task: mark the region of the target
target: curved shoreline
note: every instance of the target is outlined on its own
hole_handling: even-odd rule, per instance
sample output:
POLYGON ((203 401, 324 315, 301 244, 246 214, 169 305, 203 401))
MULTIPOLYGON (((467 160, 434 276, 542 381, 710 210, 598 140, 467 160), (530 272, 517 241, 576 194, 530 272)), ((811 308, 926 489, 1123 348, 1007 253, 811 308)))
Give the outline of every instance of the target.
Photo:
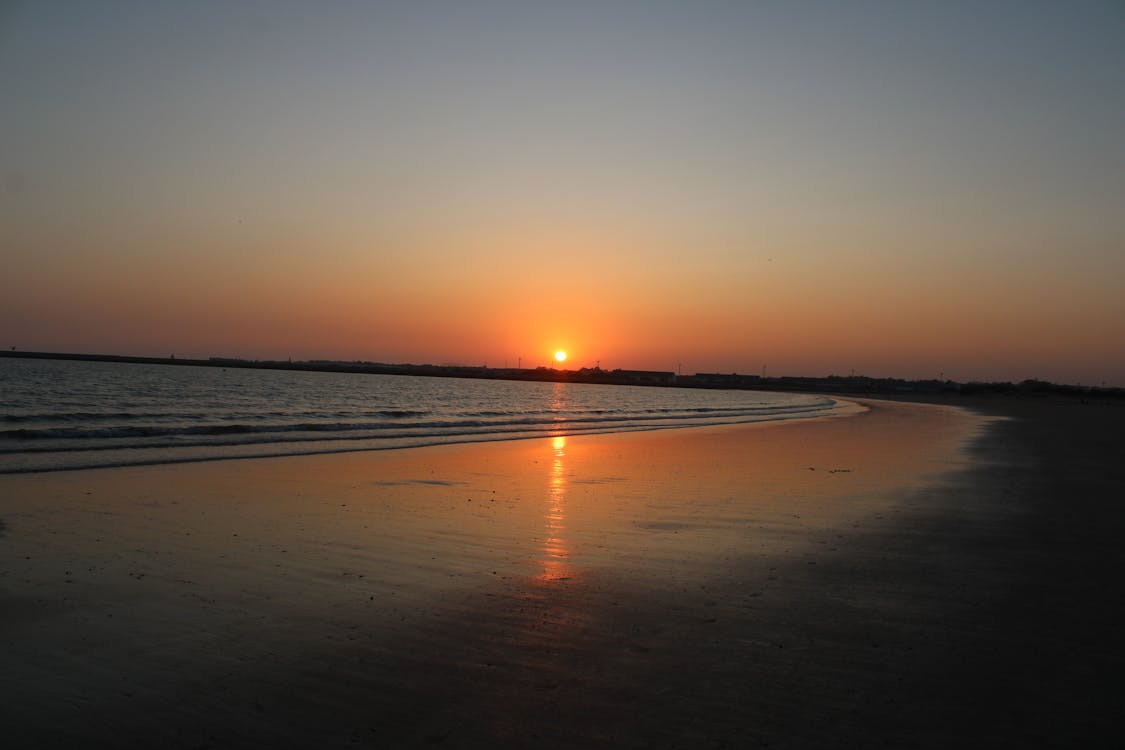
POLYGON ((1116 721, 1120 597, 1113 596, 1122 473, 1107 457, 1120 419, 1114 410, 1036 403, 1007 421, 987 421, 961 410, 876 401, 857 417, 437 447, 429 450, 347 454, 2 477, 5 558, 0 569, 0 636, 13 646, 0 685, 13 721, 6 736, 35 746, 162 744, 170 746, 538 746, 551 748, 737 745, 950 747, 1098 740, 1116 721))
POLYGON ((183 464, 215 461, 288 457, 421 448, 444 445, 455 445, 540 439, 544 437, 594 435, 706 427, 722 425, 741 425, 842 416, 858 413, 851 401, 829 397, 833 405, 815 409, 811 407, 795 408, 766 415, 727 417, 722 421, 705 421, 670 424, 645 423, 638 419, 621 420, 642 424, 605 425, 579 429, 577 425, 590 424, 581 420, 559 421, 558 426, 495 432, 454 432, 428 435, 335 437, 312 440, 298 438, 258 442, 220 441, 181 446, 174 443, 152 445, 103 447, 95 446, 55 451, 51 449, 13 450, 11 454, 22 457, 34 456, 46 460, 42 463, 11 468, 0 466, 0 475, 183 464), (136 456, 123 458, 135 450, 148 454, 163 450, 167 453, 178 449, 188 455, 168 455, 152 458, 136 456), (108 454, 103 460, 58 463, 77 455, 88 456, 100 453, 108 454), (280 450, 282 445, 293 445, 293 450, 280 450))

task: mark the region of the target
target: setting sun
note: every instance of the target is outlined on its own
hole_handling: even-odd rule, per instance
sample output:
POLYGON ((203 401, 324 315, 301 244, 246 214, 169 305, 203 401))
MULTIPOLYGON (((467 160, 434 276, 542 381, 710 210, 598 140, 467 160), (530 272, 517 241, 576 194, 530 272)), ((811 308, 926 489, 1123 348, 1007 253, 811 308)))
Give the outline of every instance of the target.
POLYGON ((560 363, 565 362, 567 358, 567 352, 560 350, 556 351, 554 357, 556 361, 560 363))

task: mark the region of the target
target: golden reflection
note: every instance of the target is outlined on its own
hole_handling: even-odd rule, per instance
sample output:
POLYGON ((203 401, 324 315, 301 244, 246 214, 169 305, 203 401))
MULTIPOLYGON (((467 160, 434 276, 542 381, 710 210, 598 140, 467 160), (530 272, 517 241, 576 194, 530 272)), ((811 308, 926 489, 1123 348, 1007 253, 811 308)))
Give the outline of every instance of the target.
MULTIPOLYGON (((552 384, 550 410, 557 413, 563 410, 566 405, 566 384, 557 382, 552 384)), ((561 421, 562 418, 556 414, 555 421, 561 421)))
POLYGON ((538 578, 548 581, 564 580, 570 577, 569 563, 570 553, 564 538, 566 514, 565 515, 566 487, 567 481, 565 472, 566 436, 551 437, 551 447, 553 454, 549 478, 546 517, 546 528, 542 551, 542 558, 543 571, 538 578))

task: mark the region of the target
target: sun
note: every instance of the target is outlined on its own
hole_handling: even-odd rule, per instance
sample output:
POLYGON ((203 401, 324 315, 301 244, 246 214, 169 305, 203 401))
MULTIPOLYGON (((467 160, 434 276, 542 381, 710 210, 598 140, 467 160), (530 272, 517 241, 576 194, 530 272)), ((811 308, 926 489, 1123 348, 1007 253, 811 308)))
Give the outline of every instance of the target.
POLYGON ((567 353, 562 350, 557 350, 554 355, 555 360, 559 363, 565 362, 567 358, 567 353))

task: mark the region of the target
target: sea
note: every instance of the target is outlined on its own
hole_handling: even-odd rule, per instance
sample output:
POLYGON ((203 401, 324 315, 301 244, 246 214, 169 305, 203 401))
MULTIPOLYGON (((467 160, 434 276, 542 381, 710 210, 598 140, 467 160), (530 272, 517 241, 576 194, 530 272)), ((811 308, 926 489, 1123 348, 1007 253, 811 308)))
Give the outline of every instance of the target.
POLYGON ((443 444, 795 419, 835 414, 849 405, 821 395, 767 392, 517 381, 58 360, 4 358, 0 360, 0 473, 38 472, 211 460, 422 447, 443 444))

